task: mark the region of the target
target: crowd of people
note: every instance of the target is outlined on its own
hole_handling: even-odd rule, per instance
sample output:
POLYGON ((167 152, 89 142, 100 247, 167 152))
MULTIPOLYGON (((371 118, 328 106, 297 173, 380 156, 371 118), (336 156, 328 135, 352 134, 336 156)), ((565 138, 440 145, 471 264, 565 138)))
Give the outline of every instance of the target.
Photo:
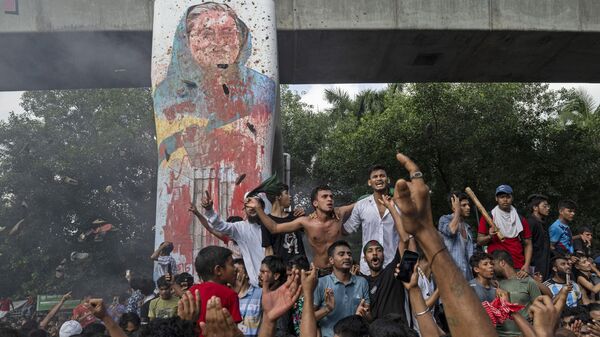
POLYGON ((166 241, 150 256, 155 262, 155 280, 134 277, 129 279, 130 293, 108 306, 100 299, 86 297, 64 322, 56 318, 69 293, 40 322, 30 319, 19 322, 19 326, 0 326, 0 336, 164 336, 247 337, 298 336, 304 337, 485 336, 600 336, 600 272, 596 266, 590 227, 580 227, 577 235, 572 234, 571 228, 577 205, 568 199, 558 203, 558 219, 548 226, 550 205, 548 198, 540 194, 529 196, 529 217, 522 216, 513 205, 513 189, 507 185, 499 185, 495 191, 496 204, 486 217, 482 215, 475 234, 468 223, 473 203, 465 193, 455 192, 448 196, 450 212, 434 222, 429 196, 430 191, 417 165, 404 155, 398 153, 397 160, 409 173, 409 179, 398 179, 390 196, 390 183, 385 167, 376 164, 368 170, 367 180, 373 193, 350 205, 335 207, 333 190, 326 186, 316 186, 311 195, 312 212, 305 214, 303 210, 288 212, 291 202, 288 185, 281 184, 261 197, 250 193, 245 200, 245 219, 223 219, 214 211, 211 196, 207 191, 199 208, 192 203, 190 210, 205 228, 218 237, 235 243, 233 249, 217 246, 203 247, 195 258, 196 282, 191 274, 178 272, 171 253, 173 245, 166 241), (353 257, 351 244, 343 237, 360 230, 362 234, 361 256, 353 257))

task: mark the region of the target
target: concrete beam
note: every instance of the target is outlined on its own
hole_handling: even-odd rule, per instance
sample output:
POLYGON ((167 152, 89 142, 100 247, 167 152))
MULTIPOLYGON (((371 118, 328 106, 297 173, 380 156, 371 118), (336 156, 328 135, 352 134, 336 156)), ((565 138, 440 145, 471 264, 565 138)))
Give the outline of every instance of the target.
MULTIPOLYGON (((277 0, 280 79, 282 83, 407 82, 430 81, 490 81, 600 82, 600 6, 597 0, 305 0, 277 0)), ((19 0, 19 14, 0 13, 0 90, 18 90, 149 86, 152 28, 152 0, 147 0, 19 0)))

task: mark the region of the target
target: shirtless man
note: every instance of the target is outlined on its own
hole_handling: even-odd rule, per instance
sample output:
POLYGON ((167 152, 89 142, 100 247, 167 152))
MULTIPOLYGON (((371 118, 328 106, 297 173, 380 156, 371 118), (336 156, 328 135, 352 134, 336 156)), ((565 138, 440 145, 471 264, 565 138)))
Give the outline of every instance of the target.
POLYGON ((247 206, 256 209, 258 215, 260 220, 271 233, 287 233, 299 230, 304 229, 314 253, 313 264, 320 269, 326 269, 330 268, 329 260, 327 250, 330 245, 341 238, 342 234, 342 224, 351 213, 355 204, 334 208, 333 194, 331 190, 328 186, 318 186, 313 191, 311 195, 311 201, 315 211, 308 216, 299 217, 290 222, 278 224, 269 217, 263 210, 259 202, 254 198, 247 199, 247 206))

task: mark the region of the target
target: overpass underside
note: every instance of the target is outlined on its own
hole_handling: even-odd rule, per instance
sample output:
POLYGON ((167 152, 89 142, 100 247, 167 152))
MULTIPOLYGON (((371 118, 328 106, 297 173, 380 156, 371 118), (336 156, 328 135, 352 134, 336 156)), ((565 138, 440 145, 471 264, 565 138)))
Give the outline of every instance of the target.
MULTIPOLYGON (((295 84, 312 83, 352 83, 449 81, 454 82, 599 82, 600 75, 600 33, 590 32, 453 30, 279 30, 278 34, 280 77, 281 83, 295 84)), ((128 87, 150 87, 150 71, 152 36, 151 31, 98 32, 0 33, 1 56, 0 69, 0 91, 21 90, 128 87)))

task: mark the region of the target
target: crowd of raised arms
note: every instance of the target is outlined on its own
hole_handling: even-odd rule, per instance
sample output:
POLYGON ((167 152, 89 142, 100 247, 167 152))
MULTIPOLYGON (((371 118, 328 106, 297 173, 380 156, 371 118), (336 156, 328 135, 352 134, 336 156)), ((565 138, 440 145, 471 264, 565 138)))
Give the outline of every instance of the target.
MULTIPOLYGON (((289 214, 290 196, 286 185, 278 184, 276 189, 263 195, 267 200, 250 194, 245 200, 245 218, 222 219, 213 209, 211 195, 206 191, 199 208, 192 204, 190 210, 208 231, 226 243, 230 247, 208 246, 199 251, 194 262, 197 282, 189 273, 179 273, 171 253, 174 245, 166 241, 151 255, 157 280, 129 277, 130 293, 109 305, 89 295, 73 311, 69 321, 60 322, 55 317, 71 294, 66 294, 41 321, 34 320, 25 309, 18 324, 0 326, 0 336, 112 336, 235 337, 248 336, 355 337, 436 336, 474 337, 489 336, 600 336, 600 273, 593 258, 591 229, 583 227, 574 236, 570 229, 577 205, 568 199, 558 203, 559 218, 549 225, 549 199, 538 193, 528 198, 528 218, 519 214, 513 205, 513 189, 507 185, 499 185, 495 191, 496 205, 480 219, 475 236, 467 221, 475 197, 459 192, 449 194, 449 213, 434 221, 429 197, 430 191, 417 165, 401 153, 396 158, 409 174, 409 179, 400 179, 395 183, 392 197, 386 169, 378 164, 370 168, 366 177, 373 193, 351 205, 335 207, 333 191, 326 186, 316 187, 310 196, 314 212, 306 215, 301 208, 289 214), (351 246, 343 237, 361 229, 362 243, 360 258, 353 256, 351 246)), ((2 299, 0 312, 10 311, 10 300, 2 299)))

